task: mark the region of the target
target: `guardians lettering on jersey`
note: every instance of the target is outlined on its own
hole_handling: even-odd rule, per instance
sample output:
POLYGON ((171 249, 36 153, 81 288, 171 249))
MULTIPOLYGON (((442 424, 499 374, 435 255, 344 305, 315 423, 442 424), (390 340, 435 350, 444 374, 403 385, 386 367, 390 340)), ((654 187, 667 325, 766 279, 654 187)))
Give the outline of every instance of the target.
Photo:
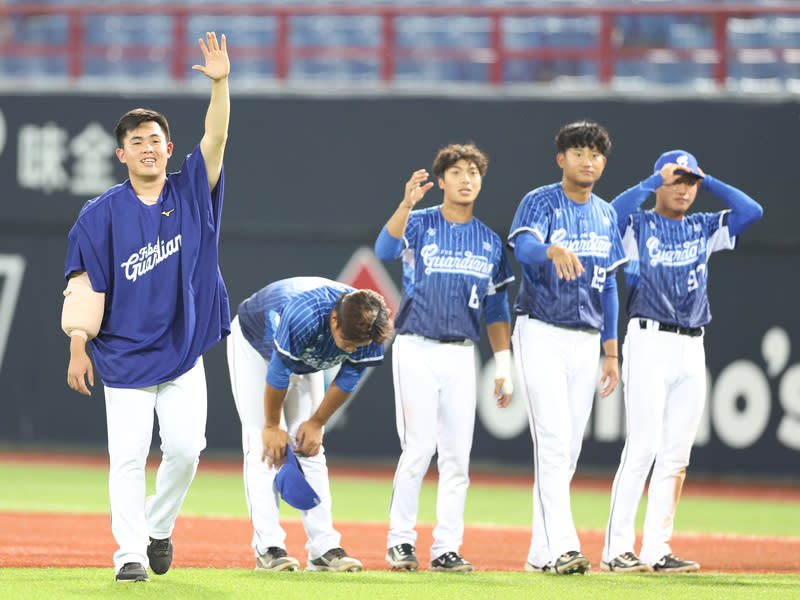
POLYGON ((734 248, 736 239, 731 236, 727 226, 727 212, 691 214, 679 221, 660 216, 652 211, 637 211, 631 215, 622 241, 630 260, 625 271, 629 288, 627 311, 630 316, 648 318, 667 324, 685 327, 702 327, 711 320, 707 291, 707 264, 710 254, 716 251, 734 248))
POLYGON ((656 236, 654 235, 646 239, 645 246, 648 251, 648 260, 651 266, 655 266, 662 264, 669 266, 680 266, 696 262, 700 256, 706 252, 706 244, 703 238, 697 240, 680 242, 678 247, 664 248, 664 243, 656 236))
POLYGON ((178 234, 166 243, 157 238, 155 243, 150 243, 131 255, 128 260, 121 265, 127 279, 135 282, 138 277, 146 274, 151 271, 160 263, 179 251, 181 246, 182 235, 178 234))
POLYGON ((594 232, 590 232, 588 237, 574 235, 570 236, 564 228, 553 231, 550 240, 552 244, 563 246, 579 256, 591 256, 604 258, 608 256, 612 248, 612 243, 607 235, 599 235, 594 232))
MULTIPOLYGON (((491 275, 493 267, 486 256, 477 256, 468 251, 462 256, 453 255, 452 251, 441 250, 435 242, 423 247, 420 252, 425 268, 425 274, 429 275, 434 272, 467 274, 487 278, 491 275)), ((484 243, 484 248, 491 251, 491 244, 484 243)))

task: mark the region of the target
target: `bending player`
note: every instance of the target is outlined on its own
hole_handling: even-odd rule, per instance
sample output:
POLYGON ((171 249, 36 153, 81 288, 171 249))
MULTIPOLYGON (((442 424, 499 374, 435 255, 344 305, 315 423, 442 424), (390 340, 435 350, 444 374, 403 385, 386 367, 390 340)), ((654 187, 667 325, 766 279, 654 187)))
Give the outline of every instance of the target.
POLYGON ((441 205, 419 210, 412 210, 433 186, 426 169, 416 170, 406 184, 404 198, 380 233, 375 245, 376 254, 384 261, 403 256, 403 295, 395 324, 399 333, 393 345, 393 372, 398 433, 402 450, 394 478, 386 559, 390 568, 414 570, 418 567, 415 530, 421 485, 435 451, 438 455, 437 525, 433 532, 430 568, 445 571, 472 571, 474 567, 459 554, 464 529, 463 514, 469 480, 468 471, 477 399, 474 343, 480 339, 480 323, 483 312, 496 363, 495 396, 501 408, 510 402, 512 389, 510 369, 510 318, 506 287, 514 280, 500 237, 472 215, 474 203, 480 191, 489 158, 473 145, 449 145, 437 152, 432 169, 444 197, 441 205))
POLYGON ((122 116, 115 128, 118 160, 127 166, 129 179, 86 203, 69 234, 65 273, 67 280, 61 325, 70 338, 70 359, 67 377, 69 387, 89 396, 95 375, 84 345, 90 338, 97 372, 104 384, 110 465, 109 484, 112 532, 119 548, 113 556, 117 581, 148 581, 147 563, 156 575, 169 570, 173 551, 171 536, 177 515, 196 471, 200 453, 205 446, 206 388, 202 354, 229 332, 230 320, 227 292, 218 267, 218 241, 223 199, 223 155, 227 139, 230 108, 228 81, 230 67, 224 34, 219 44, 213 32, 199 42, 206 64, 193 66, 212 80, 204 135, 177 173, 166 174, 167 162, 174 150, 165 116, 147 109, 135 109, 122 116), (156 490, 145 506, 145 464, 151 443, 154 409, 159 419, 162 459, 156 478, 156 490))
POLYGON ((277 281, 259 290, 239 305, 237 316, 233 319, 227 353, 233 394, 242 426, 245 492, 254 532, 252 544, 255 552, 257 570, 297 570, 300 563, 285 550, 285 532, 280 525, 278 496, 273 483, 288 442, 292 444, 306 478, 321 499, 321 504, 300 513, 308 539, 308 570, 335 571, 360 571, 363 565, 340 547, 340 534, 333 528, 327 464, 322 443, 325 423, 357 387, 366 367, 381 364, 384 354, 383 344, 391 336, 392 327, 384 300, 377 292, 355 289, 340 283, 317 277, 297 277, 277 281), (340 365, 337 376, 325 392, 323 370, 340 365))
POLYGON ((664 572, 687 572, 700 570, 699 563, 673 556, 669 543, 672 533, 675 513, 705 401, 706 375, 703 329, 711 319, 707 291, 707 261, 713 252, 735 248, 737 237, 763 215, 761 206, 741 191, 703 173, 693 155, 680 149, 663 153, 655 163, 654 174, 612 201, 618 215, 618 224, 630 262, 625 271, 628 287, 627 312, 630 318, 623 348, 624 358, 623 379, 626 411, 627 437, 612 490, 611 506, 603 553, 603 569, 614 571, 654 570, 664 572), (652 467, 640 557, 634 553, 634 521, 648 473, 652 467), (700 187, 724 202, 729 209, 715 213, 687 214, 700 187), (655 208, 644 212, 638 208, 655 192, 655 208))
POLYGON ((523 382, 523 392, 529 414, 534 454, 533 518, 532 539, 525 571, 552 571, 558 574, 586 573, 591 563, 580 551, 580 543, 572 518, 569 489, 581 448, 583 436, 592 407, 601 342, 605 353, 602 369, 602 397, 613 392, 619 377, 617 345, 618 298, 614 271, 626 261, 613 207, 591 192, 603 172, 611 145, 607 131, 595 122, 581 121, 563 126, 556 137, 557 154, 556 159, 563 172, 561 182, 537 188, 524 196, 512 223, 508 242, 522 266, 523 281, 514 306, 517 317, 512 339, 516 368, 523 382))

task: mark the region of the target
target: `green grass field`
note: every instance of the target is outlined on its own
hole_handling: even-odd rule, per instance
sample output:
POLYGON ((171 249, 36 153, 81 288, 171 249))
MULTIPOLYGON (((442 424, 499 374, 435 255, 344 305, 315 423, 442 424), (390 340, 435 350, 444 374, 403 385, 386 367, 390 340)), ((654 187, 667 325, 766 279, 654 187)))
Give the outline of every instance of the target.
MULTIPOLYGON (((355 600, 421 598, 463 599, 516 598, 556 599, 589 598, 596 600, 639 598, 677 600, 696 599, 800 598, 800 575, 699 574, 695 575, 646 575, 561 577, 513 572, 477 572, 469 575, 375 571, 351 574, 283 573, 265 575, 250 570, 176 569, 147 585, 124 585, 111 582, 108 569, 6 569, 0 570, 0 599, 40 599, 79 598, 86 600, 113 598, 160 598, 181 599, 256 598, 267 596, 277 599, 345 598, 355 600)), ((34 511, 107 514, 107 470, 103 467, 0 463, 0 478, 4 483, 0 497, 0 512, 34 511)), ((797 535, 800 530, 800 504, 686 497, 681 503, 675 530, 765 536, 797 535)), ((475 484, 470 489, 465 516, 468 524, 492 524, 529 527, 531 513, 530 490, 523 487, 475 484)), ((247 517, 240 472, 205 471, 201 468, 184 505, 183 516, 247 517)), ((332 481, 335 520, 386 523, 387 504, 391 491, 391 478, 367 479, 340 476, 332 481)), ((576 525, 582 529, 603 529, 607 517, 608 493, 578 490, 572 494, 576 525)), ((419 521, 434 521, 435 485, 424 484, 419 521)), ((286 508, 284 517, 296 519, 296 512, 286 508)))

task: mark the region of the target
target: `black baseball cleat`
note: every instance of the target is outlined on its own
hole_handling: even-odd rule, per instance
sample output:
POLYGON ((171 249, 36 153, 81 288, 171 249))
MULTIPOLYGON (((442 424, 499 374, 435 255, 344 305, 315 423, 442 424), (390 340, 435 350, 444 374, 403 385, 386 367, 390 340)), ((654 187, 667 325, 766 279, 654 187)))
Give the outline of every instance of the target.
POLYGON ((526 572, 549 573, 553 571, 553 566, 552 562, 548 562, 545 564, 540 566, 532 563, 527 560, 524 566, 524 571, 526 572))
POLYGON ((700 566, 698 562, 681 559, 670 553, 664 556, 652 566, 654 571, 666 573, 683 573, 696 572, 700 570, 700 566))
POLYGON ((279 571, 297 571, 299 568, 299 563, 294 557, 289 557, 285 549, 280 547, 269 547, 265 553, 257 557, 257 564, 254 570, 279 571))
POLYGON ((358 560, 349 556, 343 548, 338 547, 329 550, 320 557, 311 560, 307 563, 306 570, 313 571, 352 572, 360 572, 363 568, 362 563, 358 560))
POLYGON ((451 551, 443 554, 431 561, 430 566, 430 570, 438 571, 461 572, 472 572, 474 569, 472 564, 464 559, 456 552, 451 551))
POLYGON ((601 569, 605 571, 625 573, 634 572, 652 572, 653 568, 649 565, 641 561, 634 553, 629 551, 621 554, 607 562, 601 561, 601 569))
POLYGON ((386 559, 388 566, 394 570, 404 570, 413 571, 418 569, 418 560, 415 554, 415 549, 413 545, 408 543, 404 543, 393 546, 387 550, 386 559))
POLYGON ((130 562, 124 564, 116 574, 115 579, 118 582, 149 582, 149 578, 146 570, 139 562, 130 562))
POLYGON ((581 552, 572 550, 565 553, 558 557, 554 565, 554 572, 561 575, 578 574, 584 574, 590 570, 590 561, 581 552))
POLYGON ((150 536, 147 551, 147 556, 149 561, 150 567, 154 574, 159 575, 165 574, 170 568, 173 555, 173 546, 171 537, 163 539, 155 539, 150 536))

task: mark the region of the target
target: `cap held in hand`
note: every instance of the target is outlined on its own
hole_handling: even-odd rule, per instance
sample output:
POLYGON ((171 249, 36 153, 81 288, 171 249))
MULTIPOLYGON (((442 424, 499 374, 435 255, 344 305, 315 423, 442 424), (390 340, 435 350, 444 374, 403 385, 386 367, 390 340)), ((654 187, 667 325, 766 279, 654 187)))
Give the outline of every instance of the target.
POLYGON ((321 499, 307 481, 292 448, 291 444, 287 444, 285 464, 281 466, 275 478, 275 484, 282 499, 289 505, 302 510, 310 510, 321 503, 321 499))

